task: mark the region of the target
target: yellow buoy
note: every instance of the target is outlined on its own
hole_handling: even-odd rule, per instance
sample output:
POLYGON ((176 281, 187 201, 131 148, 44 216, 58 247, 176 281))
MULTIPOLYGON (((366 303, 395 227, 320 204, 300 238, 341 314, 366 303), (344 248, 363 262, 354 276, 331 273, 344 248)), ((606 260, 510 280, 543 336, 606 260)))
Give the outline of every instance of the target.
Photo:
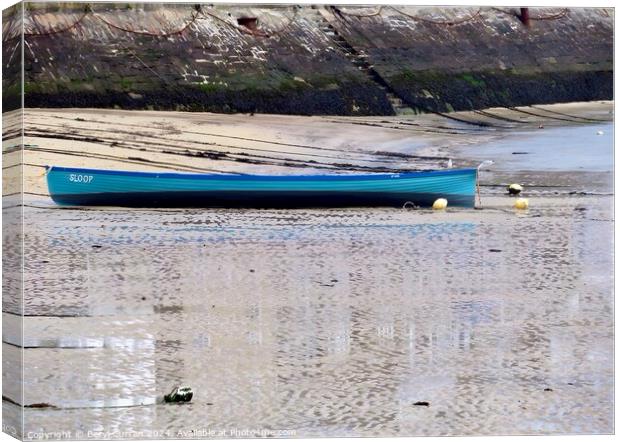
POLYGON ((443 198, 439 198, 433 203, 432 208, 435 210, 442 210, 446 208, 448 204, 448 202, 447 200, 443 198))
POLYGON ((524 210, 528 208, 529 206, 529 200, 525 198, 519 198, 515 201, 514 206, 517 209, 524 210))
POLYGON ((509 194, 514 195, 518 195, 523 189, 523 187, 521 185, 517 184, 510 184, 507 188, 509 194))

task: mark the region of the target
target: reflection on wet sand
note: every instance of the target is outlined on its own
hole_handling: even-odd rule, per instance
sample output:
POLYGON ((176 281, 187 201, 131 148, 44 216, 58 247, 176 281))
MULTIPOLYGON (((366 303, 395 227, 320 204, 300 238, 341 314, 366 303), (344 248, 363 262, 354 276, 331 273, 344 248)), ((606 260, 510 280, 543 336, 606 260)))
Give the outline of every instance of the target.
MULTIPOLYGON (((163 431, 152 436, 177 437, 179 431, 259 428, 295 431, 298 436, 559 433, 611 432, 612 425, 611 253, 604 253, 611 241, 609 201, 603 197, 562 197, 521 215, 500 211, 455 210, 444 213, 375 209, 284 211, 154 211, 142 210, 120 211, 61 210, 37 201, 26 208, 29 219, 25 311, 28 316, 25 337, 25 404, 45 404, 51 407, 26 409, 26 431, 163 431), (191 385, 196 395, 190 404, 166 405, 148 402, 179 384, 191 385)), ((7 334, 3 346, 6 352, 18 351, 7 334)), ((5 312, 6 322, 17 316, 5 312)))

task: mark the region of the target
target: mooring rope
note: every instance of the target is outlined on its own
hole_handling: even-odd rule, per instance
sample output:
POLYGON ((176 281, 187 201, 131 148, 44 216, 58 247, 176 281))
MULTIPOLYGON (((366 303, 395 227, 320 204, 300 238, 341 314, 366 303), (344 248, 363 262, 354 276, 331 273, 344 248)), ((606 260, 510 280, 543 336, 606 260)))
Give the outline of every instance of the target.
MULTIPOLYGON (((514 107, 505 107, 512 111, 521 113, 540 118, 549 119, 574 123, 589 124, 593 122, 608 122, 611 120, 593 119, 585 117, 575 116, 556 112, 546 111, 556 114, 562 115, 570 118, 565 118, 539 114, 514 107)), ((528 106, 534 109, 538 109, 534 106, 528 106)), ((537 108, 543 111, 546 109, 537 108)))
POLYGON ((281 26, 280 29, 274 30, 269 30, 266 32, 270 35, 278 35, 280 34, 289 27, 294 22, 297 17, 298 13, 298 7, 293 7, 294 11, 292 16, 285 25, 281 26))
MULTIPOLYGON (((70 25, 63 28, 42 32, 23 32, 24 37, 30 37, 47 36, 56 34, 66 32, 78 26, 90 12, 90 8, 87 7, 84 13, 80 18, 70 25)), ((7 42, 21 37, 21 33, 13 36, 2 39, 7 42)), ((35 16, 31 15, 36 24, 35 16)))
POLYGON ((547 109, 540 107, 540 105, 531 105, 530 107, 534 109, 537 109, 546 112, 559 115, 573 118, 577 118, 594 122, 610 122, 614 120, 605 119, 593 118, 577 116, 547 109))
MULTIPOLYGON (((29 37, 44 36, 56 34, 65 32, 70 30, 78 26, 91 11, 87 8, 81 17, 76 21, 72 24, 64 28, 49 31, 40 33, 24 33, 24 36, 29 37)), ((35 16, 32 16, 33 20, 35 19, 35 16)))
MULTIPOLYGON (((529 19, 535 21, 554 20, 562 18, 569 14, 569 8, 565 8, 556 14, 552 14, 544 16, 530 16, 529 19)), ((491 9, 497 12, 516 17, 520 17, 520 13, 516 11, 509 11, 501 8, 493 7, 491 9)))
POLYGON ((527 122, 522 121, 494 114, 490 112, 478 109, 472 109, 472 112, 489 118, 496 119, 512 123, 527 124, 527 122))
MULTIPOLYGON (((238 25, 234 24, 219 16, 211 12, 207 11, 206 11, 201 8, 199 11, 204 17, 209 18, 213 18, 219 21, 240 32, 243 32, 238 25)), ((249 31, 249 29, 246 30, 249 31)))
POLYGON ((393 6, 389 7, 400 14, 410 18, 414 20, 419 21, 426 23, 438 25, 443 25, 450 26, 460 24, 476 19, 480 16, 482 12, 482 8, 480 8, 473 14, 467 17, 457 20, 444 21, 436 20, 429 19, 409 14, 393 6))
POLYGON ((206 11, 201 8, 199 11, 201 13, 206 17, 210 17, 215 19, 236 30, 241 33, 261 37, 268 37, 272 35, 277 35, 281 33, 286 29, 294 22, 297 17, 298 13, 298 8, 294 6, 294 11, 292 16, 285 25, 283 25, 280 29, 263 31, 264 30, 253 30, 233 23, 227 20, 212 12, 206 11))
POLYGON ((112 23, 93 11, 93 16, 100 20, 110 27, 119 30, 130 33, 141 35, 145 35, 157 37, 168 37, 174 35, 180 35, 192 25, 195 21, 199 13, 193 13, 189 21, 180 29, 164 33, 155 33, 148 31, 138 31, 131 29, 124 28, 118 25, 112 23))
MULTIPOLYGON (((47 36, 66 32, 75 28, 90 14, 112 28, 125 32, 141 35, 145 35, 157 37, 168 37, 174 35, 179 35, 186 31, 196 20, 198 15, 198 12, 192 14, 188 22, 181 28, 173 31, 162 33, 156 33, 148 31, 138 31, 122 27, 111 22, 92 10, 90 6, 87 6, 81 17, 72 24, 63 28, 42 32, 25 32, 23 37, 32 37, 47 36)), ((3 41, 8 41, 22 37, 19 34, 14 36, 3 39, 3 41)), ((38 25, 36 22, 36 16, 32 16, 33 21, 38 25)))
MULTIPOLYGON (((292 24, 297 16, 299 10, 294 7, 294 13, 287 23, 279 29, 271 31, 252 30, 232 23, 211 12, 205 11, 200 7, 197 12, 192 14, 188 22, 179 29, 163 33, 158 33, 147 31, 139 31, 123 27, 111 22, 87 6, 81 17, 70 25, 63 28, 42 32, 25 32, 23 37, 34 37, 47 36, 66 32, 76 28, 90 14, 112 28, 125 32, 156 37, 168 37, 174 35, 179 35, 186 31, 196 20, 200 12, 205 16, 214 18, 242 33, 255 36, 264 37, 280 34, 292 24)), ((478 18, 482 12, 482 7, 474 13, 467 17, 455 20, 434 20, 410 14, 394 6, 387 6, 398 13, 414 20, 429 24, 451 26, 465 23, 478 18)), ((559 13, 541 16, 530 16, 530 20, 537 21, 544 21, 561 19, 569 14, 569 8, 564 8, 559 13)), ((337 10, 339 14, 361 18, 380 16, 386 6, 381 6, 376 10, 370 13, 364 14, 349 12, 341 9, 337 10)), ((518 11, 507 11, 503 9, 494 7, 493 10, 512 16, 519 17, 518 11)), ((11 37, 4 38, 3 41, 8 41, 22 37, 19 34, 11 37)), ((31 16, 36 23, 35 16, 31 16)))
POLYGON ((542 21, 547 20, 554 20, 562 18, 568 15, 569 9, 570 8, 564 8, 563 10, 556 14, 549 15, 545 16, 530 16, 529 19, 532 20, 542 21))
POLYGON ((361 18, 373 17, 381 14, 381 13, 384 8, 384 6, 380 6, 377 10, 371 13, 365 14, 359 14, 345 11, 345 10, 340 9, 338 10, 341 14, 345 15, 350 16, 361 18))

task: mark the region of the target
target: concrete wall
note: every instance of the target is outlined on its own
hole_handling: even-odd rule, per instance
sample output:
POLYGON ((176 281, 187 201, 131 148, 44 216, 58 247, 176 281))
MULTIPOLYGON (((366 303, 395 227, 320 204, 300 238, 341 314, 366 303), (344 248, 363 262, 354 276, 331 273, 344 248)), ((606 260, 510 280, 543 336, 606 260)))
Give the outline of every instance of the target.
MULTIPOLYGON (((536 18, 528 29, 510 10, 468 8, 446 9, 405 7, 361 8, 314 6, 233 6, 137 4, 27 3, 25 10, 25 99, 27 107, 111 107, 306 114, 389 115, 395 111, 389 100, 394 94, 416 110, 455 110, 507 105, 611 98, 613 18, 608 10, 572 9, 554 19, 560 10, 532 10, 531 15, 536 18), (237 18, 257 17, 258 30, 252 31, 237 24, 237 18)), ((3 56, 10 50, 10 39, 19 35, 10 30, 4 33, 3 56)), ((4 102, 10 104, 10 90, 4 102)))

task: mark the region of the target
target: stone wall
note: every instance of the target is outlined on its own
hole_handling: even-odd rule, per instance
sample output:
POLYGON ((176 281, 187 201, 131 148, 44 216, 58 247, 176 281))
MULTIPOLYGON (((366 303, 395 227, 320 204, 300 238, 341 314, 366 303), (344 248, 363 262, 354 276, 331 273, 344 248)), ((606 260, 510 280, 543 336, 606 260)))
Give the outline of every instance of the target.
MULTIPOLYGON (((606 99, 612 98, 612 73, 613 18, 610 11, 598 9, 532 9, 532 25, 525 27, 513 10, 466 8, 449 9, 402 7, 361 8, 318 6, 246 6, 170 4, 28 3, 24 7, 25 38, 25 102, 27 107, 116 107, 132 109, 170 109, 223 112, 260 112, 298 114, 386 115, 395 113, 389 98, 396 96, 418 111, 443 111, 549 102, 606 99)), ((6 25, 11 14, 3 14, 3 57, 7 56, 20 30, 6 25)), ((4 82, 5 105, 11 105, 11 91, 4 82)))
POLYGON ((510 106, 543 103, 611 99, 613 94, 613 17, 610 11, 602 9, 532 9, 529 27, 522 23, 519 9, 502 8, 473 8, 439 12, 428 8, 384 7, 376 16, 360 17, 362 10, 332 9, 332 21, 346 39, 360 51, 366 53, 374 68, 408 104, 417 108, 443 111, 476 109, 493 106, 510 106))
POLYGON ((20 108, 22 103, 22 68, 23 64, 22 55, 22 38, 10 38, 10 36, 19 36, 22 23, 21 5, 17 5, 3 10, 2 33, 3 37, 2 50, 2 80, 3 112, 9 111, 20 108))

